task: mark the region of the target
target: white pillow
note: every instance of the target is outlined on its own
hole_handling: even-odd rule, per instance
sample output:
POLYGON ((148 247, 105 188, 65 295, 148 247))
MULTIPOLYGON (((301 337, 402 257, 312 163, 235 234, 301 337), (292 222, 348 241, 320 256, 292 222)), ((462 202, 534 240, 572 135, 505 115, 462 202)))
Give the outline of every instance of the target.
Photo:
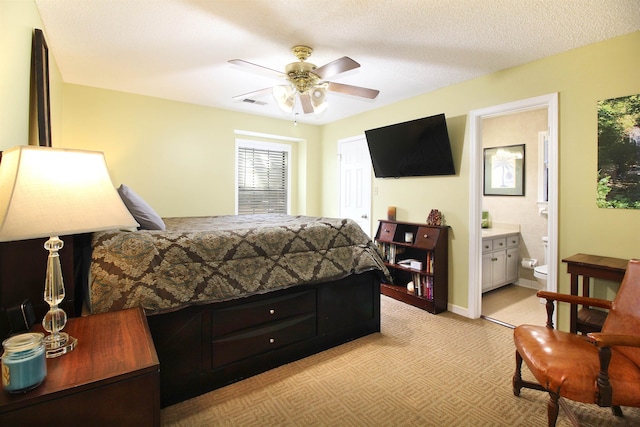
POLYGON ((166 228, 165 224, 161 217, 155 212, 153 208, 130 188, 123 184, 117 189, 117 190, 124 203, 132 215, 140 225, 140 229, 147 230, 165 230, 166 228))

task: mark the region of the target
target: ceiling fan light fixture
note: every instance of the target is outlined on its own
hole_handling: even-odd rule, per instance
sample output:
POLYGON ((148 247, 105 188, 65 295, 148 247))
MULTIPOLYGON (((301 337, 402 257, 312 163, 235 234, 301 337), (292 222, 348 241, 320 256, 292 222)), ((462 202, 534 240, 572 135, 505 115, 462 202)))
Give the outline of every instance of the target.
POLYGON ((317 86, 312 88, 310 92, 311 103, 314 109, 314 112, 318 114, 321 113, 327 109, 328 103, 326 97, 326 88, 322 86, 317 86))
POLYGON ((273 95, 276 102, 280 109, 287 113, 292 113, 295 102, 295 95, 296 93, 294 88, 290 86, 286 85, 279 85, 273 87, 273 95))
POLYGON ((267 71, 274 76, 286 80, 286 84, 263 89, 234 97, 234 99, 245 99, 268 94, 270 89, 279 108, 286 113, 305 114, 320 114, 328 108, 327 97, 327 92, 336 92, 375 100, 379 92, 378 90, 334 82, 328 79, 340 74, 360 67, 359 63, 346 56, 330 62, 320 67, 306 61, 313 52, 312 48, 302 45, 292 47, 292 52, 298 61, 287 64, 282 72, 238 59, 230 60, 231 64, 267 71))

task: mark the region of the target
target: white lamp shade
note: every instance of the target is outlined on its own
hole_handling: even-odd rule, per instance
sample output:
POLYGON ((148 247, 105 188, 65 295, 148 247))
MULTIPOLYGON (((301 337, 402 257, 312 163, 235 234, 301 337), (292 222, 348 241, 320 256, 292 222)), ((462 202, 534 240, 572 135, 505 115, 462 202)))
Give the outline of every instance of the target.
POLYGON ((310 91, 310 96, 312 105, 316 114, 319 114, 326 110, 328 103, 326 99, 326 89, 322 86, 317 86, 310 91))
POLYGON ((118 195, 110 179, 103 153, 99 152, 31 146, 19 146, 3 152, 0 167, 0 241, 8 241, 75 234, 113 229, 130 229, 138 226, 118 195))
POLYGON ((278 106, 285 112, 290 113, 293 111, 296 93, 292 86, 284 85, 273 86, 272 92, 278 106))

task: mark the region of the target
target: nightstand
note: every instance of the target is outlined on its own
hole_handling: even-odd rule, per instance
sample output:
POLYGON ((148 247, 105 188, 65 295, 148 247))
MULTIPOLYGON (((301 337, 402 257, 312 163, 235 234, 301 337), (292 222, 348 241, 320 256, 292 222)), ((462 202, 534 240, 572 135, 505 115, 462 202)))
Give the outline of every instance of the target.
POLYGON ((143 309, 131 309, 70 319, 64 330, 78 339, 77 348, 71 352, 58 358, 47 359, 47 376, 42 384, 32 391, 22 394, 10 394, 0 389, 0 425, 7 426, 59 425, 70 426, 104 425, 119 426, 160 426, 159 362, 143 309))

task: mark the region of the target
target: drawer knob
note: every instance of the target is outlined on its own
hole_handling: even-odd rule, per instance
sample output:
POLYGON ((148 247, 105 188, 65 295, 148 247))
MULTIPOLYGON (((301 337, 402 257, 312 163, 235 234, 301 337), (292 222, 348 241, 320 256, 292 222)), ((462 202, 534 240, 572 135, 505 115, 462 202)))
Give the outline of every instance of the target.
POLYGON ((269 341, 271 344, 275 343, 275 339, 271 338, 270 337, 269 341))
POLYGON ((424 233, 423 238, 427 239, 429 237, 427 236, 429 235, 425 234, 424 233))
POLYGON ((271 315, 275 314, 275 310, 274 309, 270 309, 269 312, 270 316, 271 315))

